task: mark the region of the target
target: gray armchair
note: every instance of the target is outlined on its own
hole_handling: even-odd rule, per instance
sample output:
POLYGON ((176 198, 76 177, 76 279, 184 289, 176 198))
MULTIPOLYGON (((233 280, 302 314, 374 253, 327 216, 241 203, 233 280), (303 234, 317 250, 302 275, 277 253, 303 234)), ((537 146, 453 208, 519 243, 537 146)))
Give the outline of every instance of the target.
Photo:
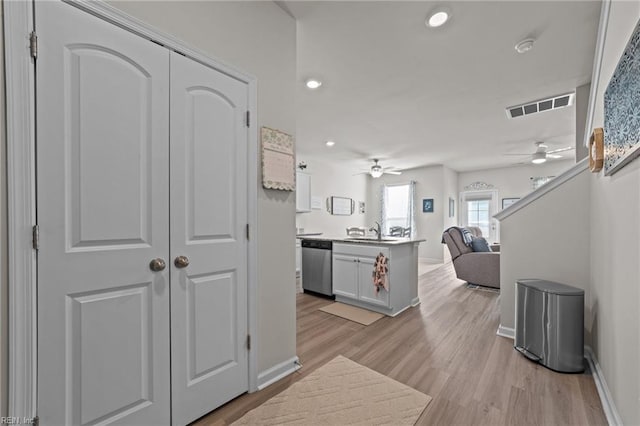
MULTIPOLYGON (((451 255, 456 275, 460 279, 472 284, 496 288, 500 288, 500 252, 473 252, 472 248, 465 244, 461 232, 459 228, 454 227, 446 230, 443 234, 443 240, 447 245, 451 255)), ((468 228, 472 234, 477 237, 482 235, 476 229, 468 228)))

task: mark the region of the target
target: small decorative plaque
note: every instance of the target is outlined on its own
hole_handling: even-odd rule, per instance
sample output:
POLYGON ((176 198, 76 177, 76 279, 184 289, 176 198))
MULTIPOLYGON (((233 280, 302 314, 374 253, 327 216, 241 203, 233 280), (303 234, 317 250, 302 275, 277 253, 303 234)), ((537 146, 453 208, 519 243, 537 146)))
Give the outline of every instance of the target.
POLYGON ((262 154, 262 173, 263 187, 267 189, 273 189, 291 191, 295 191, 295 164, 293 136, 280 131, 266 127, 261 127, 262 154))

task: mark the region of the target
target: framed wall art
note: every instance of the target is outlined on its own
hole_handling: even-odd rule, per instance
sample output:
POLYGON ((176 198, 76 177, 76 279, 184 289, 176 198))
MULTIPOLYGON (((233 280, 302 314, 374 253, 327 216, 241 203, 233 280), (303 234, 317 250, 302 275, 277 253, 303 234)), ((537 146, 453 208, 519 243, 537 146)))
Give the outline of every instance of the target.
POLYGON ((267 189, 273 189, 289 191, 295 191, 295 164, 293 136, 280 131, 266 127, 261 127, 262 156, 262 175, 263 187, 267 189))
POLYGON ((434 199, 423 199, 423 212, 426 213, 433 213, 434 211, 434 199))
POLYGON ((327 211, 332 215, 336 215, 347 216, 352 215, 355 211, 355 202, 352 198, 332 196, 326 199, 327 205, 327 211))
POLYGON ((502 209, 504 209, 508 207, 513 204, 521 198, 502 198, 502 209))
POLYGON ((604 165, 605 175, 612 175, 634 159, 640 154, 640 20, 639 20, 617 66, 604 94, 604 165))
POLYGON ((530 178, 532 185, 532 190, 536 190, 548 182, 555 178, 555 176, 539 176, 537 177, 530 177, 530 178))

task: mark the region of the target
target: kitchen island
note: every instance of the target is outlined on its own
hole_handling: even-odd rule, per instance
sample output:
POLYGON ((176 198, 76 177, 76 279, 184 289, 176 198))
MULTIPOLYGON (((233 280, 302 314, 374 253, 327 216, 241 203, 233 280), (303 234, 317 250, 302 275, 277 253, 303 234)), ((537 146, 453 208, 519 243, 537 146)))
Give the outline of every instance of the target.
POLYGON ((337 301, 357 306, 391 316, 395 316, 407 309, 420 303, 417 290, 418 274, 418 246, 423 240, 396 238, 343 238, 333 239, 332 272, 333 292, 337 301), (382 254, 387 260, 387 269, 384 286, 375 286, 373 277, 376 258, 382 254))

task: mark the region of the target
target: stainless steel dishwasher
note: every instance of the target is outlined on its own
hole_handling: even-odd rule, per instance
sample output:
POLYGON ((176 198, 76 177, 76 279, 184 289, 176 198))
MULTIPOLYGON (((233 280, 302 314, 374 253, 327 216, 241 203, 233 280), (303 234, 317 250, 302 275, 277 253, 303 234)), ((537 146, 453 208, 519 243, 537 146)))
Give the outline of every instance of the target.
POLYGON ((302 239, 302 285, 303 291, 333 297, 332 280, 332 241, 308 239, 302 239))

